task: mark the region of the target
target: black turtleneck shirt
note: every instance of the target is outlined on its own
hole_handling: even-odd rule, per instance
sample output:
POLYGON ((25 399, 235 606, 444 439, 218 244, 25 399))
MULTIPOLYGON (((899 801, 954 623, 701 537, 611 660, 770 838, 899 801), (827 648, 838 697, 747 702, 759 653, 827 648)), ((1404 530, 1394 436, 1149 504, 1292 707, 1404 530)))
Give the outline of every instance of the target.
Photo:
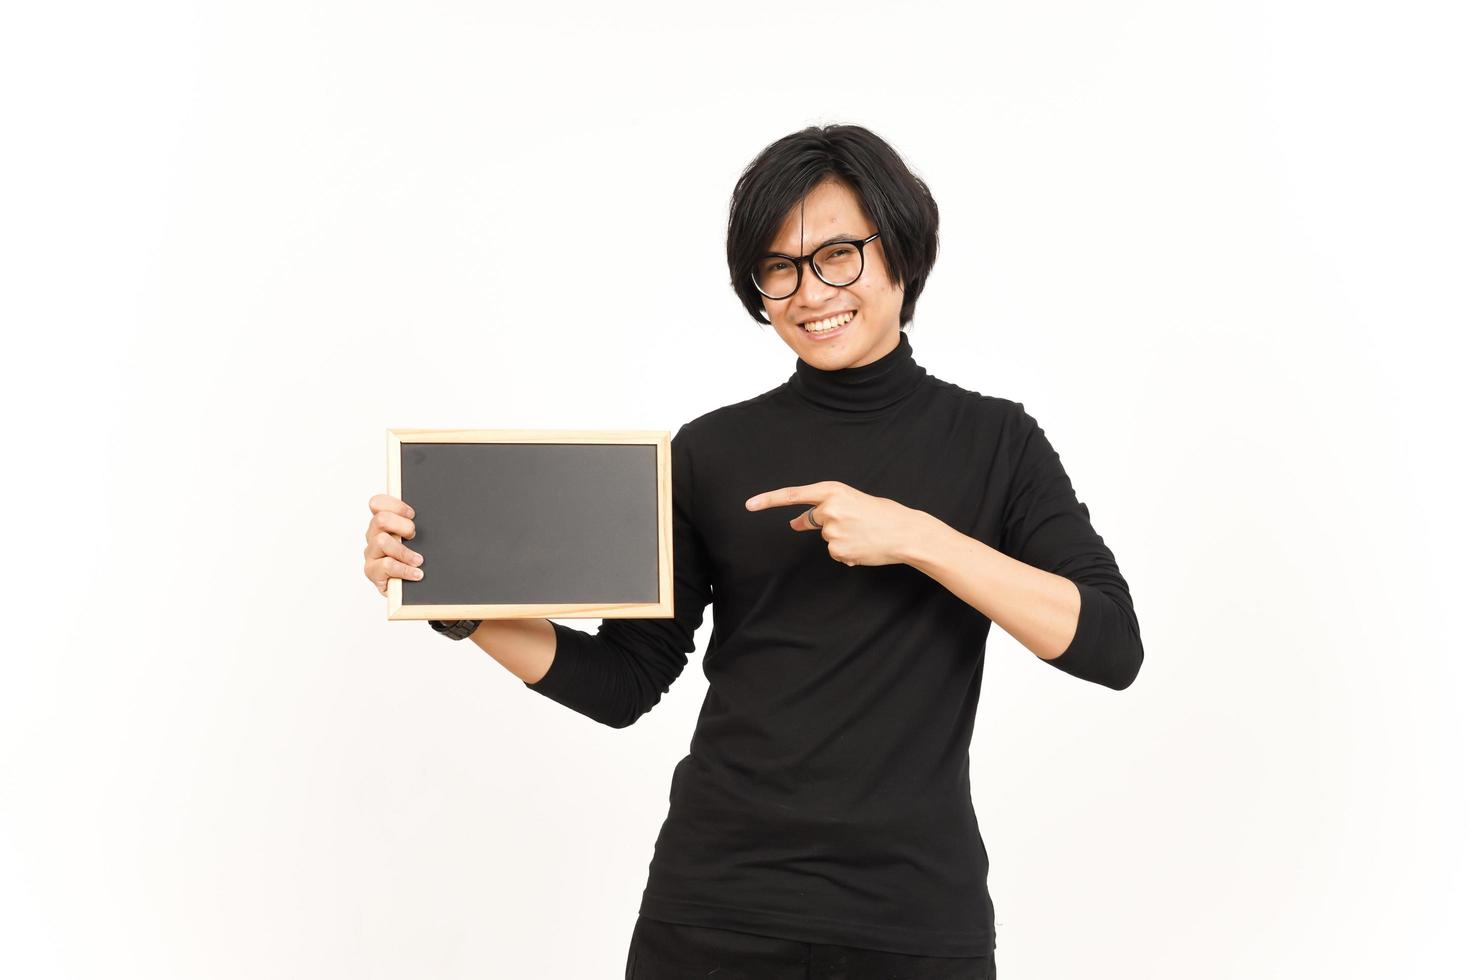
POLYGON ((670 619, 606 619, 594 635, 554 622, 557 650, 546 676, 528 687, 605 725, 625 728, 657 703, 686 665, 707 606, 713 603, 713 634, 702 661, 709 684, 687 756, 673 770, 669 812, 658 835, 639 912, 652 919, 807 941, 933 956, 987 956, 995 949, 994 912, 987 886, 988 859, 973 810, 969 754, 991 620, 911 565, 849 566, 832 558, 820 533, 797 533, 787 523, 807 506, 748 511, 743 501, 769 489, 833 480, 923 511, 1005 554, 1075 582, 1082 599, 1076 633, 1061 657, 1044 662, 1082 680, 1121 690, 1134 680, 1144 653, 1127 583, 1039 425, 1018 402, 976 393, 938 379, 916 363, 907 333, 892 352, 865 366, 823 372, 800 360, 784 385, 684 423, 671 442, 676 615, 670 619))

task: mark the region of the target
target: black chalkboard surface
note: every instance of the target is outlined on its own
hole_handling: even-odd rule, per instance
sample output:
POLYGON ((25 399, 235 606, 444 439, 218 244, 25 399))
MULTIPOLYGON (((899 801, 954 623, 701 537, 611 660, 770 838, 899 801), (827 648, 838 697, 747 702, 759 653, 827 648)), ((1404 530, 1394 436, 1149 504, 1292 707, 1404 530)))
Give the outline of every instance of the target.
POLYGON ((668 431, 433 429, 388 429, 388 492, 413 507, 415 534, 408 546, 424 556, 422 580, 389 579, 388 619, 627 618, 671 618, 673 614, 670 441, 668 431))

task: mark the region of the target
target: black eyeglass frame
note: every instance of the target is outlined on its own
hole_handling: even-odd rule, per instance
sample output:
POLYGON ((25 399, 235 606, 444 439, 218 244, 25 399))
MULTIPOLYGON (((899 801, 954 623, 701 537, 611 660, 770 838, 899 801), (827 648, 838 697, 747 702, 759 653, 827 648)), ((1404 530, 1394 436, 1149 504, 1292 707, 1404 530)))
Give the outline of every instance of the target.
POLYGON ((813 252, 802 256, 791 256, 784 253, 766 253, 757 260, 757 264, 765 259, 776 257, 793 262, 797 273, 796 283, 791 292, 782 296, 771 296, 760 287, 757 276, 757 269, 751 269, 750 276, 757 291, 763 296, 774 301, 783 300, 795 295, 801 288, 804 263, 810 265, 814 273, 824 283, 837 288, 848 286, 860 279, 865 269, 865 246, 880 236, 881 232, 872 235, 865 239, 851 239, 829 242, 813 252), (834 283, 826 279, 814 261, 814 256, 819 252, 841 244, 856 246, 860 256, 860 267, 858 273, 846 283, 834 283))

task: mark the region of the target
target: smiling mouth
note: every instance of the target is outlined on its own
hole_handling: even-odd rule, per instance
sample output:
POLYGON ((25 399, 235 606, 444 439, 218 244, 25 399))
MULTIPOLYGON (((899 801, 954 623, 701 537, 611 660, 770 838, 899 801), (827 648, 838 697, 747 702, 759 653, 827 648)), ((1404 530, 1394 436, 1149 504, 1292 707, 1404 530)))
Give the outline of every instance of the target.
POLYGON ((829 318, 807 322, 799 325, 808 333, 819 334, 827 333, 842 327, 853 319, 856 315, 856 311, 850 310, 829 318))

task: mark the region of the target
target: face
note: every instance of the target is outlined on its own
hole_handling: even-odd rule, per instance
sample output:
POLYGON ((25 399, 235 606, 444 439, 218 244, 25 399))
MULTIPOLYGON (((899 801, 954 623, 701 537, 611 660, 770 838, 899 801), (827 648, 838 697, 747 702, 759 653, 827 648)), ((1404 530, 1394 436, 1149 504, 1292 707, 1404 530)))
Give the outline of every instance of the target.
MULTIPOLYGON (((761 299, 774 329, 801 359, 822 371, 861 366, 875 361, 898 347, 903 287, 891 285, 881 236, 865 245, 863 274, 846 287, 833 287, 820 280, 804 262, 800 287, 792 296, 782 300, 761 299), (851 312, 856 314, 846 324, 824 333, 811 333, 801 324, 851 312)), ((796 256, 812 253, 831 237, 866 239, 878 230, 864 212, 859 199, 847 183, 829 178, 818 185, 790 212, 767 251, 796 256)))

